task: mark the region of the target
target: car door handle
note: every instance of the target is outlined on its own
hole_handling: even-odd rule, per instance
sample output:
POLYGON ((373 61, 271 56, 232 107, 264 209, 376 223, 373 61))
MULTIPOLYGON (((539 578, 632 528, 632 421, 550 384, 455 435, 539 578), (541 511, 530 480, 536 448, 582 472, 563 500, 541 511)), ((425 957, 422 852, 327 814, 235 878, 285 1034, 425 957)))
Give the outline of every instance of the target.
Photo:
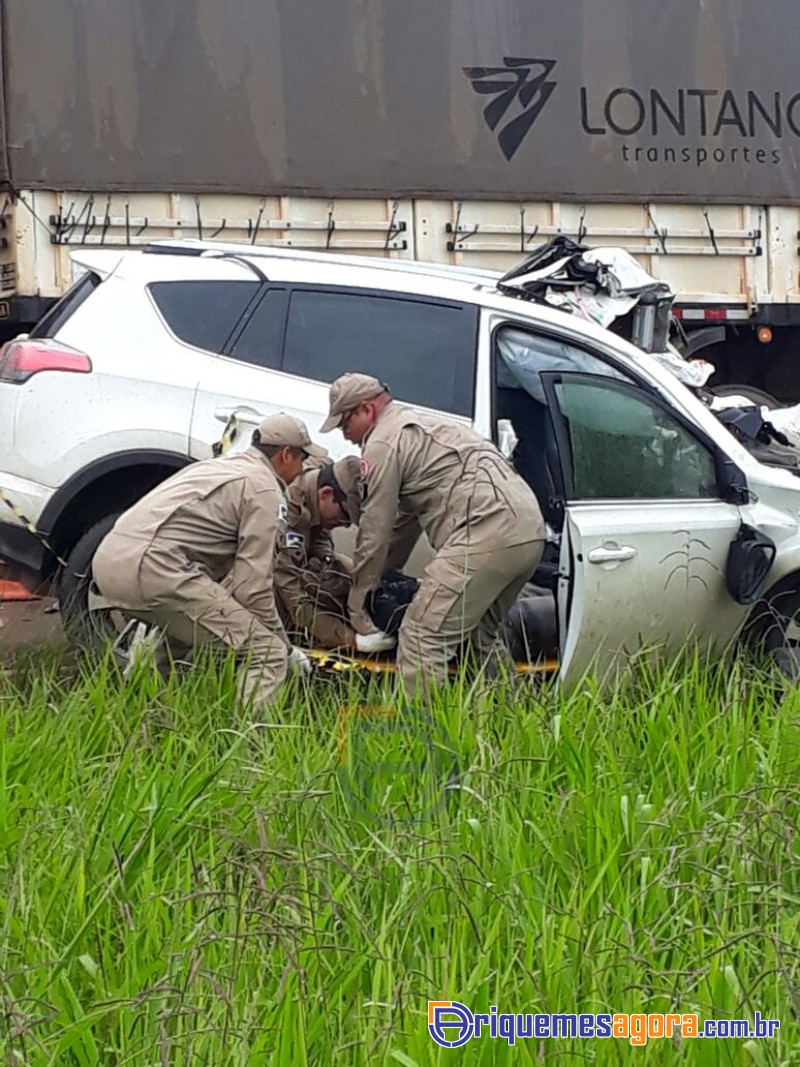
POLYGON ((591 550, 587 556, 589 562, 595 564, 600 564, 608 562, 619 562, 629 560, 635 557, 637 551, 633 546, 623 546, 613 547, 602 547, 591 550))
POLYGON ((217 408, 214 413, 215 419, 224 423, 234 416, 240 417, 245 416, 256 416, 256 421, 260 421, 267 417, 267 416, 253 408, 245 405, 240 405, 235 407, 221 408, 217 408))

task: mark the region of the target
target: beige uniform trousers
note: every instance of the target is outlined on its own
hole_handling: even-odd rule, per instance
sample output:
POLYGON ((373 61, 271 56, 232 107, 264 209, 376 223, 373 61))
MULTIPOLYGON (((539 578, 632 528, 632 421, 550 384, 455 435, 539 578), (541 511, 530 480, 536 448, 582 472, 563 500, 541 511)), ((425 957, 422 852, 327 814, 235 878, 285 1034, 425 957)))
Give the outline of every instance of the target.
POLYGON ((288 665, 288 649, 276 609, 274 627, 245 608, 221 585, 197 567, 181 567, 169 549, 160 555, 156 544, 151 544, 141 558, 134 578, 130 570, 118 566, 112 533, 95 556, 93 563, 94 576, 104 596, 136 618, 163 629, 169 649, 161 649, 159 668, 165 668, 169 657, 178 658, 192 647, 203 646, 234 651, 247 663, 241 682, 241 696, 263 710, 286 679, 288 665))
POLYGON ((431 684, 442 685, 447 678, 449 663, 462 644, 468 642, 478 659, 489 665, 494 658, 507 659, 503 644, 498 637, 499 628, 522 587, 536 568, 543 550, 543 540, 535 540, 512 546, 489 550, 474 545, 460 550, 446 544, 426 568, 423 581, 406 613, 399 632, 397 664, 402 683, 410 696, 420 696, 431 684))

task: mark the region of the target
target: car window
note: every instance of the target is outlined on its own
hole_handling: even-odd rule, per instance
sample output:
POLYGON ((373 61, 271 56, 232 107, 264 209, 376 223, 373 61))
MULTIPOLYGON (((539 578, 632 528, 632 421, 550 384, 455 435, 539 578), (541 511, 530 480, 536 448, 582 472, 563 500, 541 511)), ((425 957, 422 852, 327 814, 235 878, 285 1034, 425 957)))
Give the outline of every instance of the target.
POLYGON ((230 349, 229 354, 234 358, 266 368, 277 369, 281 366, 281 350, 284 327, 287 295, 285 290, 270 288, 248 315, 244 327, 230 349))
POLYGON ((91 294, 101 283, 101 278, 97 273, 89 271, 80 278, 54 306, 50 308, 30 332, 31 338, 54 337, 57 333, 91 294))
POLYGON ((477 324, 477 307, 408 298, 325 291, 295 290, 291 296, 284 351, 283 370, 326 383, 351 370, 371 374, 386 382, 394 396, 404 401, 471 417, 473 409, 477 324))
POLYGON ((715 459, 712 451, 695 438, 686 427, 657 403, 633 387, 610 380, 588 379, 577 376, 565 376, 553 386, 556 404, 564 421, 570 454, 568 458, 572 484, 567 496, 579 500, 612 499, 714 498, 718 496, 715 459))
POLYGON ((150 284, 148 289, 167 324, 176 337, 187 343, 214 353, 220 354, 242 315, 260 287, 260 282, 225 280, 192 280, 188 281, 163 281, 150 284))

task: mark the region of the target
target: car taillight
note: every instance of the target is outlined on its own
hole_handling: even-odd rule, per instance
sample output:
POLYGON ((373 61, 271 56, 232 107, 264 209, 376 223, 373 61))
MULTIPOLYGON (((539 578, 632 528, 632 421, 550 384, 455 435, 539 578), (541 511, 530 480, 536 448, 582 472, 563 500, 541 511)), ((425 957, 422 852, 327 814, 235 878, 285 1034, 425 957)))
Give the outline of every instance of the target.
POLYGON ((0 352, 0 382, 23 383, 27 381, 35 374, 45 371, 53 371, 73 373, 90 373, 92 369, 91 359, 83 353, 55 341, 46 339, 38 340, 26 339, 7 343, 0 352))

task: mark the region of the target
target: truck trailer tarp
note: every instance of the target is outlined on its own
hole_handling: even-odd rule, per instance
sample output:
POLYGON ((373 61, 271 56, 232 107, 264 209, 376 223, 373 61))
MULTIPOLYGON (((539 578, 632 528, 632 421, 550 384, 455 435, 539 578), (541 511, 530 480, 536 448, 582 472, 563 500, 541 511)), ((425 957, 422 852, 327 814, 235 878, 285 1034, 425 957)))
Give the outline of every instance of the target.
POLYGON ((340 196, 390 196, 534 200, 800 203, 800 20, 794 0, 446 0, 3 0, 2 33, 4 98, 0 179, 15 189, 185 191, 340 196))

